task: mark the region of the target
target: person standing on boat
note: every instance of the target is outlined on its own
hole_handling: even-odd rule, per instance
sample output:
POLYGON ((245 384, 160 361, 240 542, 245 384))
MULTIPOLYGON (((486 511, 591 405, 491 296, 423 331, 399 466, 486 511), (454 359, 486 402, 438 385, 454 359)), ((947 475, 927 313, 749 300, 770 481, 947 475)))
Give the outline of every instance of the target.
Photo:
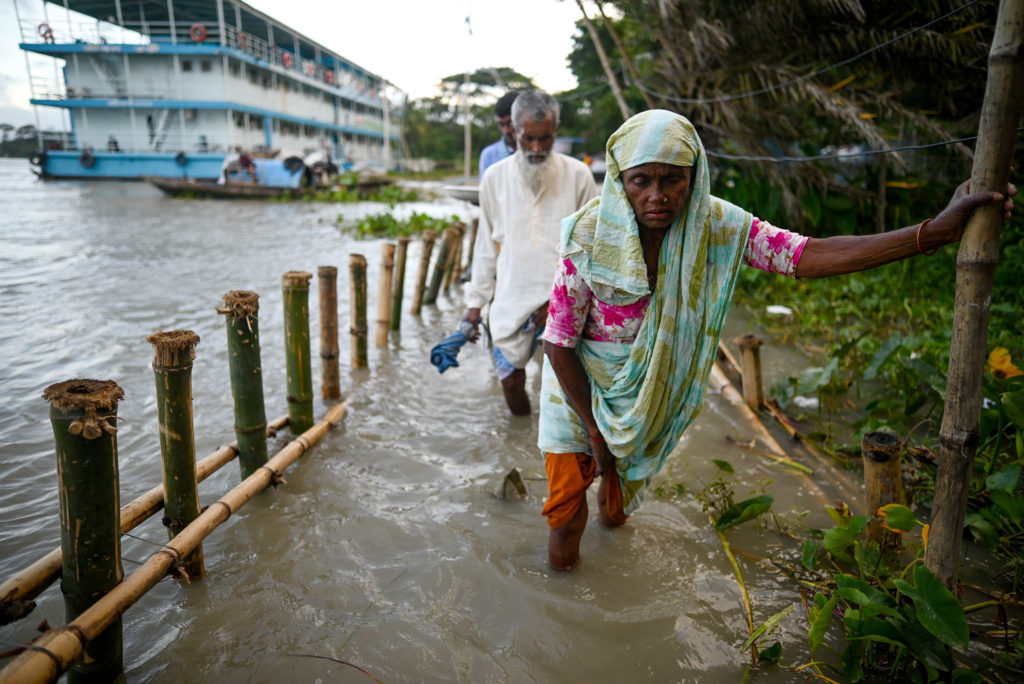
POLYGON ((641 502, 645 488, 699 412, 740 263, 793 277, 818 278, 865 270, 934 250, 960 239, 971 212, 981 205, 1003 204, 1008 219, 1016 189, 1011 183, 1005 195, 987 192, 968 193, 966 183, 960 186, 944 210, 920 224, 881 234, 810 239, 772 226, 738 207, 711 195, 707 158, 695 129, 682 115, 656 109, 633 116, 607 142, 607 171, 600 197, 563 222, 559 247, 561 259, 555 277, 543 341, 546 357, 543 370, 538 445, 544 454, 550 494, 542 511, 549 523, 549 563, 556 569, 570 569, 578 563, 580 543, 588 518, 586 492, 596 476, 600 478, 597 498, 600 522, 607 527, 619 527, 641 502))
POLYGON ((578 210, 598 193, 589 168, 578 160, 552 151, 559 122, 559 106, 551 95, 532 89, 517 96, 510 110, 517 141, 516 153, 490 167, 482 180, 479 193, 481 214, 474 250, 465 319, 473 325, 472 340, 477 339, 482 308, 490 303, 489 324, 495 365, 507 405, 514 415, 528 415, 531 407, 525 388, 525 367, 539 344, 539 335, 545 321, 552 277, 558 262, 557 247, 561 218, 578 210))
POLYGON ((500 98, 495 105, 495 119, 501 135, 500 139, 484 148, 481 152, 479 160, 479 175, 481 179, 486 169, 495 163, 514 154, 516 147, 516 138, 512 120, 511 111, 512 105, 519 93, 518 91, 510 91, 500 98))

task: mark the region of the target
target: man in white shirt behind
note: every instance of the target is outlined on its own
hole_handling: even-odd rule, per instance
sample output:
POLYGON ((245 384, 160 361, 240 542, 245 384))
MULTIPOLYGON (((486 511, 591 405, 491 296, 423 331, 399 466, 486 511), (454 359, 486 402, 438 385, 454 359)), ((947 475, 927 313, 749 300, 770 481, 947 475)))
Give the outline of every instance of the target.
POLYGON ((512 106, 512 119, 518 145, 515 154, 490 166, 480 184, 481 218, 475 244, 465 319, 478 328, 481 309, 490 302, 489 323, 495 366, 508 407, 514 415, 530 414, 530 402, 525 389, 525 366, 538 346, 547 313, 547 304, 558 259, 558 247, 561 219, 575 212, 599 193, 590 169, 581 161, 552 151, 559 122, 559 106, 551 95, 533 89, 519 94, 512 106))

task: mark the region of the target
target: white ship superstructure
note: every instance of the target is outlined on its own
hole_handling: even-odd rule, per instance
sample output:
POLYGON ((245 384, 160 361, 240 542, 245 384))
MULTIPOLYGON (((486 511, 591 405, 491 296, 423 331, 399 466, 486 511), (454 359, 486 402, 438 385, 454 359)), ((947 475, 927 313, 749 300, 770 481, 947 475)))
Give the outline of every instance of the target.
POLYGON ((305 155, 321 151, 343 166, 390 168, 399 134, 399 119, 386 94, 395 90, 384 79, 238 0, 64 0, 32 3, 34 15, 23 0, 16 4, 23 50, 55 59, 53 68, 41 68, 28 59, 33 105, 63 108, 69 113, 70 129, 60 141, 49 141, 37 161, 43 174, 51 177, 132 178, 145 175, 217 178, 225 155, 241 150, 247 153, 305 155))

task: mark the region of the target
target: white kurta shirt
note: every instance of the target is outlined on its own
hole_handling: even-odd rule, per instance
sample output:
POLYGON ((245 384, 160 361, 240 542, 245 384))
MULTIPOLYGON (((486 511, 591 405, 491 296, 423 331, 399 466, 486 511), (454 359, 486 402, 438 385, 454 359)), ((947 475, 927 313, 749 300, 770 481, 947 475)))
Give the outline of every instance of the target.
POLYGON ((556 269, 559 262, 558 246, 561 219, 572 214, 598 194, 598 188, 589 167, 579 160, 552 151, 552 172, 538 194, 534 194, 517 171, 515 154, 498 162, 486 170, 480 186, 481 217, 474 248, 471 282, 467 290, 467 307, 481 308, 491 301, 489 324, 492 338, 510 364, 518 368, 524 367, 529 357, 532 334, 523 334, 521 328, 530 316, 549 299, 556 269))

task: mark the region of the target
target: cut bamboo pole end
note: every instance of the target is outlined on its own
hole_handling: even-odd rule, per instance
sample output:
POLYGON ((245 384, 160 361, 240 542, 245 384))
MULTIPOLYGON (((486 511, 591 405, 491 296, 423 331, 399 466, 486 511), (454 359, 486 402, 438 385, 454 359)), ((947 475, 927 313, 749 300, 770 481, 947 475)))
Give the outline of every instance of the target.
POLYGON ((742 360, 742 388, 745 401, 755 411, 759 411, 764 405, 764 400, 762 374, 760 354, 760 348, 763 344, 762 339, 753 333, 748 333, 733 340, 740 347, 742 360))
POLYGON ((366 275, 367 263, 365 257, 359 254, 353 254, 349 256, 350 284, 350 300, 351 316, 350 325, 351 347, 351 365, 353 369, 366 368, 368 364, 367 331, 367 286, 366 275))
POLYGON ((435 303, 446 273, 449 263, 450 254, 453 249, 454 237, 452 228, 446 228, 443 233, 443 237, 439 245, 437 257, 435 261, 433 273, 431 275, 429 284, 423 298, 423 304, 428 305, 435 303))
POLYGON ((423 301, 431 256, 437 235, 435 231, 431 230, 424 230, 422 237, 422 249, 413 299, 410 310, 411 315, 419 315, 423 301))
POLYGON ((309 282, 312 277, 310 273, 303 271, 287 271, 282 277, 287 379, 287 399, 289 407, 290 425, 293 434, 300 434, 313 424, 313 395, 311 361, 311 348, 309 326, 309 282))
POLYGON ((217 311, 225 315, 228 344, 229 371, 234 408, 235 431, 238 444, 240 473, 243 480, 267 461, 266 429, 266 417, 263 390, 258 323, 258 294, 250 291, 233 290, 223 296, 224 306, 217 311))
POLYGON ((318 270, 319 298, 321 378, 321 397, 327 400, 337 399, 341 397, 339 359, 337 292, 337 268, 333 266, 319 266, 318 270))
POLYGON ((381 264, 379 277, 375 342, 378 347, 387 343, 390 324, 392 297, 392 287, 395 252, 396 248, 394 244, 386 243, 382 245, 381 258, 381 264))
MULTIPOLYGON (((153 368, 155 378, 163 480, 165 492, 165 523, 170 539, 200 514, 197 487, 191 373, 196 346, 199 342, 199 336, 191 330, 175 330, 152 334, 146 339, 153 345, 154 355, 153 368)), ((200 577, 204 572, 202 548, 198 548, 182 560, 186 572, 192 577, 200 577)))
POLYGON ((398 238, 393 281, 394 282, 392 296, 390 330, 399 331, 401 324, 401 311, 404 294, 404 284, 408 246, 411 238, 404 236, 398 238))
POLYGON ((902 536, 896 532, 889 531, 882 527, 877 510, 889 504, 903 504, 901 442, 895 433, 880 431, 866 432, 862 440, 862 447, 865 487, 865 509, 872 517, 867 526, 867 534, 869 539, 879 543, 884 551, 898 551, 902 543, 902 536))
MULTIPOLYGON (((50 419, 54 435, 59 489, 62 560, 62 590, 67 620, 74 620, 123 579, 119 531, 119 489, 117 455, 116 424, 118 403, 124 396, 123 390, 113 381, 77 379, 48 386, 42 395, 50 404, 50 419)), ((118 614, 84 646, 85 658, 75 664, 70 678, 71 682, 112 681, 123 676, 123 653, 121 620, 118 614)))

